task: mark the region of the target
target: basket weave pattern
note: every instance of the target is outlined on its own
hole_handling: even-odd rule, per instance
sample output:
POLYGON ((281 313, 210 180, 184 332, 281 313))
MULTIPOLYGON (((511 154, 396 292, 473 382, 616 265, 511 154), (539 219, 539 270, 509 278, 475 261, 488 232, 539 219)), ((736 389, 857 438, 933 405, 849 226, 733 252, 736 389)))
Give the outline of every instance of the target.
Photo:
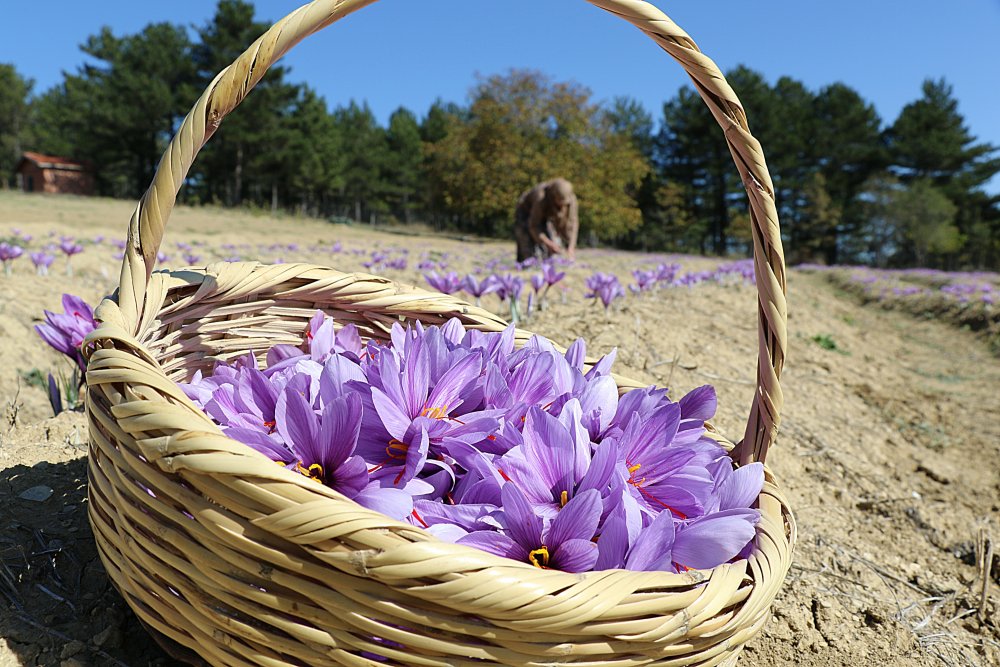
MULTIPOLYGON (((500 332, 506 324, 492 314, 449 296, 399 285, 385 279, 310 265, 221 264, 169 273, 151 271, 178 188, 201 146, 271 65, 299 40, 374 0, 317 0, 280 21, 213 82, 183 123, 131 221, 119 292, 99 306, 87 373, 90 436, 90 516, 98 548, 112 580, 144 623, 162 636, 217 665, 373 665, 373 654, 400 665, 709 665, 730 663, 765 621, 789 566, 795 534, 791 513, 770 472, 766 472, 756 550, 748 559, 706 570, 683 573, 608 571, 574 574, 541 569, 435 539, 426 532, 358 506, 332 490, 281 468, 241 443, 228 439, 174 384, 248 350, 260 353, 278 343, 300 344, 309 318, 320 308, 340 324, 355 323, 363 336, 386 339, 391 325, 402 317, 439 325, 454 315, 468 327, 500 332)), ((770 178, 737 99, 714 64, 659 10, 639 0, 588 0, 637 25, 685 67, 722 126, 750 196, 759 297, 760 353, 758 384, 744 441, 731 452, 737 462, 763 460, 776 430, 781 401, 778 383, 785 347, 784 267, 770 178)), ((621 392, 641 385, 616 375, 621 392)))

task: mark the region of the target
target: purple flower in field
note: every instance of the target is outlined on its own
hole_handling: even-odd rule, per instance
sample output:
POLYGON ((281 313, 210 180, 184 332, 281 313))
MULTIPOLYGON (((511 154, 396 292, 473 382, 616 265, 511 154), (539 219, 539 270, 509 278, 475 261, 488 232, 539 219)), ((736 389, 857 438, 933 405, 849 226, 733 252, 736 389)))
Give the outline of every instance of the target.
POLYGON ((544 275, 545 274, 540 273, 531 275, 530 282, 533 290, 536 295, 542 290, 542 288, 547 286, 544 275))
POLYGON ((496 292, 502 301, 509 301, 511 312, 511 322, 516 323, 520 320, 519 301, 520 295, 523 290, 524 284, 523 279, 510 273, 500 275, 494 275, 497 286, 496 292))
POLYGON ((452 294, 458 291, 462 288, 462 281, 454 271, 439 275, 436 271, 431 271, 430 273, 424 274, 424 278, 431 287, 446 294, 452 294))
POLYGON ((657 275, 655 271, 648 271, 636 269, 631 272, 636 282, 629 285, 629 289, 636 294, 649 291, 653 289, 657 282, 657 275))
POLYGON ((10 245, 5 242, 0 244, 0 260, 4 267, 5 274, 10 275, 11 269, 10 262, 20 257, 23 253, 23 248, 16 245, 10 245))
POLYGON ((62 252, 66 255, 66 274, 72 276, 73 272, 71 261, 72 256, 81 253, 84 249, 82 245, 75 243, 72 238, 62 237, 59 247, 62 252))
POLYGON ((586 279, 585 284, 589 291, 585 294, 585 298, 599 299, 602 303, 607 311, 614 300, 624 295, 624 291, 618 280, 617 276, 600 272, 596 272, 586 279))
POLYGON ((556 271, 555 264, 551 261, 542 262, 542 266, 541 268, 543 276, 547 285, 551 286, 559 282, 565 278, 565 272, 556 271))
POLYGON ((72 238, 62 238, 59 247, 62 252, 69 257, 80 253, 84 250, 83 246, 77 243, 72 238))
POLYGON ((183 252, 183 258, 184 262, 188 265, 194 265, 198 264, 201 260, 201 256, 194 254, 190 252, 183 252))
POLYGON ((499 287, 495 276, 491 275, 480 281, 475 278, 472 274, 468 274, 462 281, 462 289, 467 293, 474 297, 476 306, 481 306, 481 297, 486 294, 496 291, 499 287))
POLYGON ((158 251, 157 256, 157 263, 162 264, 168 263, 170 261, 170 257, 165 253, 161 251, 158 251))
POLYGON ((601 518, 602 506, 598 491, 587 491, 569 501, 548 526, 534 513, 527 499, 513 484, 505 484, 502 490, 503 508, 501 523, 505 527, 505 532, 478 531, 461 538, 458 543, 479 548, 494 554, 531 564, 541 569, 555 569, 571 572, 584 572, 592 569, 598 558, 598 547, 593 541, 601 518))
POLYGON ((35 326, 35 330, 41 338, 53 348, 71 358, 82 370, 86 370, 86 362, 80 349, 85 337, 94 330, 96 325, 93 316, 93 309, 79 297, 64 294, 62 300, 64 312, 59 314, 45 310, 46 323, 35 326))
POLYGON ((671 264, 660 263, 654 270, 655 276, 655 281, 659 284, 672 284, 677 274, 680 270, 681 266, 675 263, 671 264))
POLYGON ((38 275, 48 275, 48 267, 55 261, 55 256, 46 252, 42 251, 40 252, 34 252, 30 253, 30 257, 38 275))

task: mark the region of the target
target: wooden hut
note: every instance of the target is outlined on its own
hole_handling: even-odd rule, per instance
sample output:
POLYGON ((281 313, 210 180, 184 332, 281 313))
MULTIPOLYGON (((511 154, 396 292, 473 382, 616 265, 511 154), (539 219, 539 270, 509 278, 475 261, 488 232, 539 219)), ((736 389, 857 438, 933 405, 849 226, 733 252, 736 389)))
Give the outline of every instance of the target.
POLYGON ((93 168, 90 164, 72 159, 29 152, 24 152, 16 168, 18 183, 21 191, 60 194, 93 195, 95 188, 93 168))

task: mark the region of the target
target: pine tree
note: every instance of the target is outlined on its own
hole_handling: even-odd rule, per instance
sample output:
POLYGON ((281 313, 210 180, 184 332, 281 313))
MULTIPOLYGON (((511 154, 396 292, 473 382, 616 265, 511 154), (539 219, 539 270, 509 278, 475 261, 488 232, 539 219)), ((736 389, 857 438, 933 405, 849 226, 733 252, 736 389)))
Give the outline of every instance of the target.
POLYGON ((831 203, 840 213, 838 225, 821 249, 827 263, 833 264, 854 259, 847 248, 852 245, 851 237, 862 232, 865 222, 865 212, 859 197, 868 178, 886 168, 888 160, 884 142, 881 135, 881 120, 872 104, 865 101, 856 91, 842 83, 835 83, 820 90, 813 100, 813 117, 815 121, 814 141, 819 171, 823 178, 823 188, 830 197, 831 203))
POLYGON ((12 64, 0 64, 0 189, 6 189, 13 182, 13 172, 21 155, 28 130, 27 123, 29 116, 31 91, 33 87, 33 81, 20 75, 12 64))
POLYGON ((342 149, 345 161, 343 183, 338 199, 341 205, 341 211, 360 221, 367 220, 374 221, 376 215, 389 209, 385 201, 386 188, 383 177, 388 162, 388 145, 385 131, 377 122, 367 103, 359 104, 352 100, 347 106, 337 108, 333 114, 339 135, 343 138, 342 149))
POLYGON ((414 209, 418 202, 421 179, 422 146, 420 128, 414 113, 401 106, 390 117, 387 131, 388 155, 384 177, 394 213, 408 223, 412 222, 414 209))

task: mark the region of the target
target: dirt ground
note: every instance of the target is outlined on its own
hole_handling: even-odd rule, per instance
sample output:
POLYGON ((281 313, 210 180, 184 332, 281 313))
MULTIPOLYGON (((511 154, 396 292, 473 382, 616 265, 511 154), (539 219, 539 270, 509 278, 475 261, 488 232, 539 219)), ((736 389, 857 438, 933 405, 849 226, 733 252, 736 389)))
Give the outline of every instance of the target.
MULTIPOLYGON (((947 324, 862 304, 821 277, 792 271, 788 279, 790 345, 783 380, 785 406, 780 434, 769 460, 794 509, 800 533, 792 569, 763 633, 747 646, 740 665, 879 666, 1000 665, 1000 547, 995 548, 983 615, 983 568, 977 566, 977 534, 1000 536, 1000 361, 975 334, 947 324)), ((86 427, 81 413, 65 413, 53 419, 43 390, 21 378, 25 373, 69 367, 30 330, 45 309, 58 309, 60 294, 70 291, 92 302, 112 289, 117 278, 116 248, 106 240, 74 258, 74 277, 65 276, 63 258, 57 259, 49 277, 36 277, 27 256, 15 261, 11 276, 0 275, 0 665, 174 665, 150 639, 104 575, 86 517, 86 427)), ((755 298, 752 286, 708 284, 625 299, 609 316, 583 300, 583 278, 594 270, 614 271, 626 283, 631 269, 658 261, 677 261, 690 271, 713 265, 712 261, 583 249, 562 293, 524 325, 563 344, 583 336, 594 354, 618 347, 617 372, 671 388, 674 397, 705 383, 716 385, 721 405, 715 423, 732 441, 741 437, 753 388, 756 349, 755 298)), ((470 270, 473 259, 513 254, 513 245, 407 237, 310 221, 181 207, 171 220, 165 252, 179 256, 173 242, 205 242, 194 250, 210 260, 228 253, 266 261, 300 259, 360 271, 363 254, 309 252, 310 245, 342 242, 344 249, 410 249, 410 269, 384 272, 392 278, 423 285, 416 263, 419 252, 433 249, 457 271, 470 270), (299 243, 302 250, 270 249, 278 241, 299 243)), ((14 226, 35 237, 32 249, 60 236, 122 238, 132 206, 124 202, 0 194, 0 239, 14 226)), ((499 302, 488 296, 483 305, 499 310, 499 302)))

